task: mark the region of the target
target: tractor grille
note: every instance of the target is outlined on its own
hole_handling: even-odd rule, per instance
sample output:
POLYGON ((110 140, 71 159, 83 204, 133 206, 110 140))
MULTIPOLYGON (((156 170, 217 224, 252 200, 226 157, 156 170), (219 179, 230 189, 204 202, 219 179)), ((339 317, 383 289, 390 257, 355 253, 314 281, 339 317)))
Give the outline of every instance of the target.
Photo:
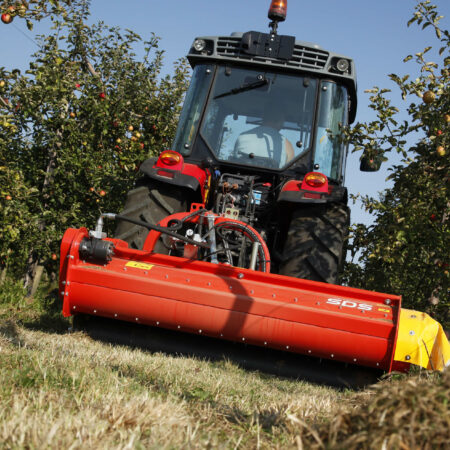
POLYGON ((217 48, 216 50, 218 55, 243 61, 266 62, 274 61, 278 65, 283 65, 288 67, 318 70, 324 69, 328 60, 329 54, 328 52, 321 50, 296 44, 292 58, 287 61, 256 56, 248 55, 240 51, 241 38, 235 37, 220 37, 217 42, 217 48))

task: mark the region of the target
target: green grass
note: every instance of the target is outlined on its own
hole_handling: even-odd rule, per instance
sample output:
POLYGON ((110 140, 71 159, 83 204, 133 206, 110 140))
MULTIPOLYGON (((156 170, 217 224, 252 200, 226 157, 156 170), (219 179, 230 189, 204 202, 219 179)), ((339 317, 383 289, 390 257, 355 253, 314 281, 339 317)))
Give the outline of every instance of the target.
MULTIPOLYGON (((373 389, 360 392, 344 391, 242 369, 230 361, 211 362, 192 357, 174 356, 99 342, 80 332, 68 333, 70 322, 60 317, 58 304, 46 293, 44 300, 26 301, 19 290, 8 289, 17 293, 0 302, 0 439, 4 448, 100 448, 104 449, 125 448, 268 448, 329 447, 325 430, 335 425, 337 417, 345 417, 363 409, 373 396, 373 389)), ((368 439, 365 444, 358 441, 359 448, 370 447, 368 439)), ((385 381, 380 384, 403 383, 404 379, 396 381, 385 381)))

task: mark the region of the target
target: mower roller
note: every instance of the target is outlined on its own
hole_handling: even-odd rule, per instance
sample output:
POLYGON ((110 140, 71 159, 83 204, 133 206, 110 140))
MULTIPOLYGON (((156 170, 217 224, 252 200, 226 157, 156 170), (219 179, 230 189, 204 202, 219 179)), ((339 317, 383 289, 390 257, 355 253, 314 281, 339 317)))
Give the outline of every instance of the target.
MULTIPOLYGON (((441 326, 424 313, 401 309, 401 297, 339 286, 350 220, 344 176, 348 147, 341 137, 342 128, 353 122, 356 114, 356 79, 353 59, 276 32, 279 24, 286 18, 287 0, 273 0, 269 10, 270 32, 234 33, 230 36, 196 37, 187 55, 193 71, 172 147, 140 164, 140 176, 128 194, 122 214, 102 214, 94 231, 70 228, 64 235, 61 248, 60 288, 64 315, 99 316, 233 341, 383 370, 406 370, 412 364, 441 371, 450 361, 449 345, 441 326), (107 238, 103 231, 104 218, 117 220, 114 238, 107 238)), ((370 172, 378 170, 380 162, 375 149, 366 149, 359 169, 370 172)), ((144 136, 148 133, 144 123, 134 125, 144 136)))

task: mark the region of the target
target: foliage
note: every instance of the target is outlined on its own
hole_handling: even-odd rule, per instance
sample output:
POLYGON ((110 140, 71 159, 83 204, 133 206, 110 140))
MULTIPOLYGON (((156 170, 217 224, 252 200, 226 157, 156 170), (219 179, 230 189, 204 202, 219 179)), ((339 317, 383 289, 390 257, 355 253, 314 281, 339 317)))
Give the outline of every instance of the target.
POLYGON ((389 177, 393 182, 393 187, 384 191, 380 199, 365 197, 361 199, 365 208, 376 216, 372 226, 360 224, 353 225, 351 250, 353 259, 358 255, 360 264, 352 262, 347 265, 346 275, 348 284, 375 290, 403 294, 404 306, 428 310, 445 322, 448 318, 449 261, 450 237, 449 220, 450 208, 449 187, 450 179, 449 148, 450 104, 449 71, 450 59, 448 52, 450 45, 450 34, 439 27, 440 18, 435 7, 426 1, 417 3, 414 15, 408 24, 416 23, 424 28, 433 27, 440 46, 438 53, 443 59, 439 64, 425 60, 431 46, 413 56, 406 57, 405 62, 414 59, 420 69, 420 74, 416 79, 391 74, 390 78, 398 87, 404 100, 408 102, 407 110, 410 120, 399 123, 397 117, 399 111, 386 96, 389 90, 376 87, 370 90, 370 106, 376 113, 376 119, 369 123, 357 123, 352 130, 346 130, 348 140, 355 145, 355 151, 364 149, 371 158, 385 159, 385 152, 396 151, 402 155, 402 163, 392 167, 389 177), (416 144, 407 149, 407 141, 418 139, 416 144))
POLYGON ((158 48, 158 39, 153 35, 147 42, 128 29, 124 32, 101 23, 91 26, 86 25, 89 1, 67 2, 65 12, 53 17, 53 34, 39 37, 39 48, 25 74, 0 68, 0 234, 0 269, 6 268, 17 276, 29 272, 38 263, 45 266, 49 272, 56 272, 59 243, 65 228, 92 225, 101 211, 120 211, 126 194, 131 187, 140 162, 164 149, 174 134, 177 114, 186 88, 188 73, 187 64, 182 60, 175 65, 174 75, 161 77, 163 54, 158 48), (138 59, 133 50, 139 46, 143 47, 144 58, 138 59))

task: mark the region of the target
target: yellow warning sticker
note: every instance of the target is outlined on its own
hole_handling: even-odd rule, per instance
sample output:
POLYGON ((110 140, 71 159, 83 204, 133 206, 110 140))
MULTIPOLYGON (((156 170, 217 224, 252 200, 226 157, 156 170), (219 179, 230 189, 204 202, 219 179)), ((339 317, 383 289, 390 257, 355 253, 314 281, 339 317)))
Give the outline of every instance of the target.
POLYGON ((128 261, 125 266, 127 267, 131 267, 144 270, 150 270, 153 266, 154 265, 135 261, 134 261, 128 261))
POLYGON ((389 313, 391 310, 387 308, 378 308, 378 311, 381 312, 389 313))

